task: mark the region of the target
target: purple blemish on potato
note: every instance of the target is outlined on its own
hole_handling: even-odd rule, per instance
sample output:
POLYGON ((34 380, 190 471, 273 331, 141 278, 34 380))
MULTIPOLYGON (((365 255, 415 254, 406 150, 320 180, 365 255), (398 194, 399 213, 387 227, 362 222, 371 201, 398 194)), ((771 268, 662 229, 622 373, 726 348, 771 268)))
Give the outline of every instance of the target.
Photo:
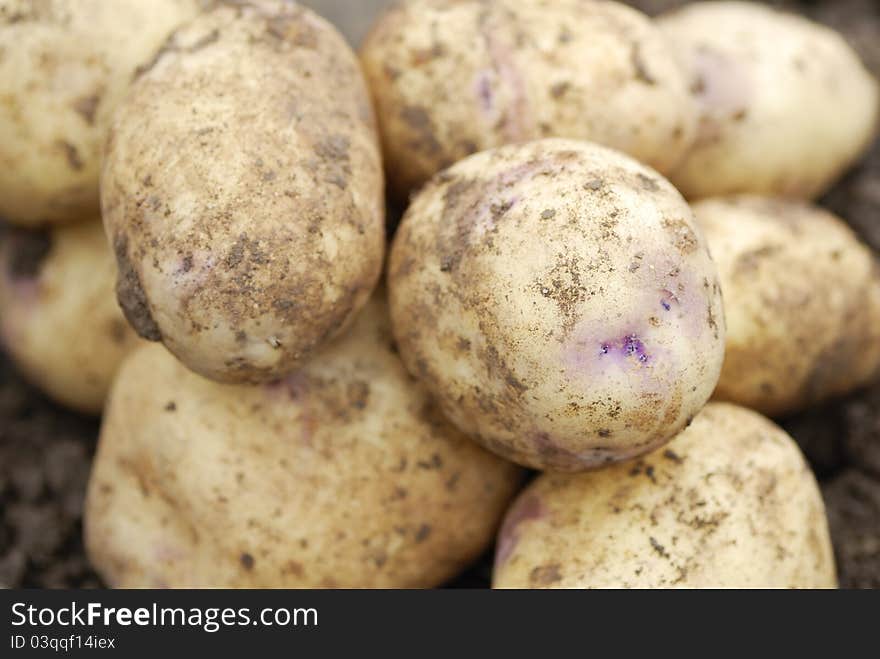
POLYGON ((476 94, 480 102, 480 106, 483 112, 487 113, 491 112, 493 105, 493 93, 489 76, 489 72, 483 70, 478 76, 476 83, 476 94))
MULTIPOLYGON (((640 332, 631 329, 615 339, 597 340, 598 331, 590 331, 584 327, 564 349, 563 357, 566 369, 571 377, 578 382, 595 381, 595 378, 615 377, 620 370, 630 374, 649 375, 660 358, 655 348, 649 350, 640 332)), ((573 454, 573 459, 581 462, 581 457, 573 454)), ((642 384, 648 386, 648 380, 642 384)))
POLYGON ((647 363, 649 358, 644 344, 636 334, 628 334, 619 339, 612 341, 605 341, 600 344, 599 352, 600 356, 617 354, 629 358, 634 358, 641 363, 647 363))
POLYGON ((717 139, 721 129, 712 119, 733 117, 741 120, 746 116, 751 99, 751 83, 748 77, 746 68, 739 62, 726 54, 703 46, 693 52, 691 63, 694 77, 692 90, 695 97, 702 106, 704 114, 700 130, 700 141, 704 143, 717 139))
POLYGON ((673 304, 677 305, 681 304, 679 298, 676 294, 671 291, 667 289, 660 290, 662 296, 660 301, 661 305, 666 311, 671 311, 673 304))
POLYGON ((540 519, 548 513, 539 499, 533 495, 525 495, 516 501, 507 514, 499 533, 495 561, 496 565, 505 562, 513 552, 519 539, 518 534, 519 527, 523 522, 540 519))
POLYGON ((505 108, 494 108, 494 112, 500 113, 499 120, 505 140, 511 142, 523 141, 534 136, 535 131, 530 128, 532 121, 528 99, 526 82, 516 63, 513 50, 497 37, 500 31, 488 20, 482 20, 480 27, 492 65, 492 69, 500 87, 506 90, 509 101, 505 108))
POLYGON ((560 333, 561 352, 560 359, 572 386, 588 387, 604 378, 628 377, 628 386, 651 391, 661 390, 667 373, 680 367, 679 360, 688 347, 702 351, 709 332, 705 321, 707 302, 713 301, 716 313, 720 315, 720 306, 712 294, 712 283, 702 273, 702 268, 692 268, 689 262, 664 253, 645 251, 639 261, 640 266, 632 275, 633 286, 623 308, 609 309, 607 313, 585 314, 567 334, 560 333))
POLYGON ((695 96, 711 110, 734 114, 746 109, 750 95, 748 81, 746 77, 744 67, 736 60, 723 53, 702 46, 695 51, 692 61, 697 78, 694 84, 695 96))
POLYGON ((624 338, 623 349, 628 356, 635 356, 639 362, 646 363, 648 360, 648 356, 645 351, 645 347, 642 341, 636 335, 630 335, 624 338))

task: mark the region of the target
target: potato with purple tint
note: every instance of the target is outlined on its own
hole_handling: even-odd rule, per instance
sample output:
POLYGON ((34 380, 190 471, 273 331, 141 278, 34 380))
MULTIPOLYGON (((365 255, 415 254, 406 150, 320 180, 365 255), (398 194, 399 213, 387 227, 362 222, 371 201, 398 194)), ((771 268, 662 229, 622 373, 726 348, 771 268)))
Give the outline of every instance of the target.
POLYGON ((564 137, 590 140, 624 151, 664 173, 678 164, 696 136, 696 109, 688 91, 687 82, 662 34, 642 13, 616 2, 573 0, 415 0, 396 4, 379 20, 362 48, 361 59, 377 107, 390 183, 401 196, 421 186, 436 172, 479 150, 547 137, 564 137))
POLYGON ((148 345, 134 353, 124 364, 110 396, 87 497, 84 540, 92 563, 107 584, 114 587, 393 588, 440 586, 489 548, 503 513, 521 483, 521 470, 475 445, 446 422, 423 388, 410 379, 395 353, 383 291, 369 302, 349 332, 325 348, 306 367, 277 382, 259 386, 218 384, 191 373, 160 346, 148 345))
POLYGON ((126 322, 116 302, 114 287, 116 267, 99 218, 90 221, 43 231, 16 229, 7 230, 0 240, 0 336, 6 350, 26 378, 59 403, 83 413, 99 414, 121 360, 138 344, 138 339, 126 322))
POLYGON ((125 94, 138 67, 149 62, 169 34, 180 25, 196 16, 206 0, 0 0, 0 216, 13 224, 29 227, 83 221, 97 216, 99 207, 99 176, 102 149, 113 112, 125 94))
POLYGON ((717 272, 688 205, 674 188, 656 172, 615 151, 584 142, 554 139, 500 148, 472 156, 439 174, 413 199, 395 238, 388 267, 393 326, 403 359, 410 372, 424 382, 448 416, 461 430, 505 458, 539 469, 578 471, 634 457, 662 445, 682 429, 707 401, 718 379, 724 348, 724 320, 717 272))
POLYGON ((786 415, 849 392, 880 376, 880 263, 842 220, 822 209, 803 202, 747 196, 736 196, 701 201, 692 207, 719 268, 728 325, 726 355, 715 398, 741 404, 772 416, 786 415))
POLYGON ((834 559, 823 502, 813 474, 794 441, 781 429, 754 411, 724 403, 710 403, 699 414, 692 425, 665 447, 631 464, 617 465, 597 472, 578 474, 543 474, 530 484, 511 508, 499 534, 493 577, 494 588, 833 588, 837 587, 834 559))
POLYGON ((385 250, 383 173, 372 107, 355 55, 333 27, 311 11, 282 0, 252 0, 248 2, 222 2, 173 34, 153 63, 144 69, 116 114, 108 143, 101 188, 105 226, 119 263, 118 297, 128 320, 143 338, 160 341, 191 370, 221 382, 267 382, 290 373, 348 325, 379 279, 385 250))
POLYGON ((880 100, 878 84, 840 34, 806 19, 751 2, 697 2, 659 17, 658 24, 676 50, 691 79, 691 86, 700 110, 700 128, 696 143, 681 167, 671 173, 670 179, 688 199, 743 193, 809 198, 821 196, 867 148, 876 133, 880 100))

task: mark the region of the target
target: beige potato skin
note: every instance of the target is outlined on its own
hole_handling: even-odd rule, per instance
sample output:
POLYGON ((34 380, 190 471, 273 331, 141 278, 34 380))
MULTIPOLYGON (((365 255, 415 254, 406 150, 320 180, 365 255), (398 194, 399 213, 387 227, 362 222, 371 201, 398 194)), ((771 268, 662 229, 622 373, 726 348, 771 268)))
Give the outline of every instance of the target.
POLYGON ((728 326, 726 356, 714 398, 742 404, 771 416, 785 415, 862 386, 880 375, 880 263, 843 221, 826 211, 808 203, 750 196, 736 196, 701 201, 692 207, 718 265, 728 326))
POLYGON ((686 201, 658 173, 619 153, 586 142, 552 139, 504 147, 472 156, 440 174, 414 198, 400 226, 390 254, 388 278, 393 327, 405 365, 426 385, 450 419, 463 431, 505 458, 539 469, 577 471, 637 456, 665 443, 681 430, 707 401, 718 379, 724 348, 724 320, 717 271, 686 201))
POLYGON ((85 538, 90 560, 109 585, 116 587, 433 587, 450 578, 486 549, 521 479, 520 470, 484 451, 452 428, 400 364, 391 340, 385 302, 377 298, 368 304, 349 333, 325 349, 308 366, 276 384, 261 386, 220 385, 189 372, 159 346, 149 345, 135 353, 123 366, 108 405, 86 503, 85 538))
POLYGON ((416 0, 397 4, 379 20, 361 49, 361 59, 377 107, 390 183, 402 195, 419 187, 435 173, 474 152, 506 144, 548 137, 566 137, 590 140, 622 150, 664 173, 677 165, 696 136, 696 111, 684 77, 662 35, 642 13, 618 3, 583 0, 416 0))
POLYGON ((380 274, 385 244, 383 178, 372 109, 355 56, 335 29, 315 14, 292 3, 260 0, 246 3, 224 2, 175 33, 150 68, 142 73, 116 115, 108 145, 102 182, 102 202, 106 229, 116 253, 120 271, 118 295, 126 316, 142 337, 160 341, 188 367, 209 378, 226 382, 265 382, 290 372, 345 326, 366 301, 380 274))
POLYGON ((656 19, 691 76, 691 87, 700 110, 700 128, 696 144, 681 166, 669 178, 688 199, 744 193, 785 196, 809 199, 822 195, 865 150, 876 134, 880 101, 877 83, 842 36, 832 30, 805 19, 750 2, 697 2, 656 19))
POLYGON ((114 295, 115 264, 99 218, 87 222, 55 228, 50 231, 10 230, 0 241, 0 337, 5 348, 26 377, 57 402, 83 413, 99 414, 121 360, 140 342, 125 320, 114 295))
POLYGON ((837 587, 834 560, 822 498, 812 474, 794 441, 772 422, 754 412, 727 403, 710 403, 668 447, 636 461, 585 475, 543 474, 530 484, 509 510, 500 534, 492 587, 501 588, 831 588, 837 587))
POLYGON ((97 215, 99 206, 98 183, 102 148, 113 112, 124 95, 137 68, 149 61, 171 31, 196 15, 204 3, 197 0, 0 0, 0 216, 12 223, 27 227, 85 220, 97 215))

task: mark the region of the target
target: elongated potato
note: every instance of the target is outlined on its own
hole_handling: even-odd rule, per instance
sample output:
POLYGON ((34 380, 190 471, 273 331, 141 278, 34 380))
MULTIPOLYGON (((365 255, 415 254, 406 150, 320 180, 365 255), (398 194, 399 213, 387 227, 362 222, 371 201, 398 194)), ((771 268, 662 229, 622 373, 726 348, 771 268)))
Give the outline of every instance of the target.
POLYGON ((819 196, 861 155, 876 134, 880 105, 877 81, 865 69, 857 55, 838 33, 799 16, 791 15, 751 2, 697 2, 662 16, 657 20, 692 77, 692 88, 700 108, 700 131, 696 144, 681 167, 669 175, 673 183, 690 199, 741 193, 813 198, 819 196))
POLYGON ((264 382, 288 373, 345 326, 365 302, 379 277, 384 251, 383 182, 372 108, 354 55, 334 28, 309 11, 281 0, 256 0, 244 3, 224 2, 175 33, 149 68, 145 69, 116 115, 108 145, 102 183, 104 221, 119 263, 118 296, 126 316, 142 337, 160 341, 190 368, 212 379, 231 382, 264 382))
POLYGON ((618 465, 591 474, 543 474, 523 492, 507 514, 499 539, 493 581, 495 588, 836 588, 835 565, 822 498, 812 473, 794 441, 767 419, 754 412, 724 403, 710 403, 665 450, 657 451, 632 464, 618 465))
POLYGON ((794 412, 826 399, 852 390, 880 376, 880 263, 840 218, 807 203, 757 197, 741 196, 707 200, 694 205, 694 212, 718 264, 728 325, 726 355, 715 398, 735 402, 775 416, 794 412))
POLYGON ((675 436, 707 401, 717 382, 724 350, 724 320, 717 272, 688 205, 673 187, 656 172, 619 153, 589 143, 554 139, 503 147, 469 157, 434 178, 413 200, 395 237, 388 267, 393 328, 409 371, 424 381, 450 419, 462 430, 502 456, 537 469, 580 470, 644 454, 675 436))
POLYGON ((361 58, 378 110, 389 179, 400 195, 421 186, 431 175, 472 153, 505 144, 547 137, 584 138, 619 149, 665 173, 678 164, 696 135, 696 110, 688 91, 687 81, 663 37, 642 13, 615 2, 575 0, 413 0, 395 5, 376 25, 362 48, 361 58))
POLYGON ((203 0, 0 0, 0 216, 13 223, 27 227, 90 219, 97 215, 99 205, 98 182, 102 148, 114 109, 124 95, 137 68, 149 61, 172 30, 199 13, 203 0))
POLYGON ((4 346, 26 377, 55 400, 75 410, 90 414, 99 414, 119 364, 139 341, 125 320, 114 296, 115 264, 98 217, 88 222, 55 228, 50 231, 16 230, 7 232, 0 244, 0 333, 4 346))
POLYGON ((384 300, 378 297, 368 304, 349 333, 326 348, 305 368, 270 386, 236 386, 216 384, 188 371, 158 346, 145 346, 124 363, 110 399, 87 497, 85 535, 91 562, 109 585, 119 587, 425 587, 441 584, 486 549, 521 478, 518 468, 485 452, 452 428, 430 401, 424 389, 411 381, 394 353, 384 300))

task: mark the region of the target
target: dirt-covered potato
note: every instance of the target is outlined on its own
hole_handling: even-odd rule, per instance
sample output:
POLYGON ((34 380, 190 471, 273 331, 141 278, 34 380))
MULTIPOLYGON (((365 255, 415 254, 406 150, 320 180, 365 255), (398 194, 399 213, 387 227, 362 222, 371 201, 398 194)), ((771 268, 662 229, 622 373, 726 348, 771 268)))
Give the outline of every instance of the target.
POLYGON ((673 438, 703 406, 716 385, 724 350, 724 319, 717 272, 690 209, 676 190, 654 171, 617 152, 585 142, 552 139, 510 146, 471 156, 435 177, 413 200, 396 235, 388 266, 393 327, 408 370, 425 382, 451 421, 490 449, 516 462, 540 469, 579 470, 643 454, 673 438))
POLYGON ((443 418, 423 389, 409 378, 394 351, 383 297, 376 296, 367 306, 348 333, 326 348, 303 369, 272 385, 220 385, 189 372, 158 345, 138 350, 123 365, 108 404, 86 506, 86 544, 92 563, 108 584, 118 587, 426 587, 438 585, 464 567, 490 544, 504 510, 520 481, 519 469, 484 451, 458 432, 443 418))
POLYGON ((736 196, 701 201, 692 207, 718 266, 723 293, 727 324, 726 355, 715 398, 738 403, 772 416, 784 415, 861 386, 880 374, 880 266, 871 252, 842 220, 822 209, 803 202, 748 196, 736 196))
POLYGON ((137 68, 150 60, 172 30, 198 13, 203 0, 0 0, 0 216, 18 225, 33 226, 85 219, 97 215, 101 151, 112 113, 126 91, 137 68))
POLYGON ((691 87, 700 109, 700 128, 697 142, 681 167, 669 176, 687 198, 746 193, 813 198, 825 191, 860 155, 873 138, 878 120, 878 85, 843 38, 834 31, 799 16, 791 15, 751 2, 697 2, 657 19, 691 76, 691 87))
POLYGON ((233 382, 262 382, 285 375, 344 327, 365 302, 379 277, 384 252, 383 177, 372 109, 356 57, 335 29, 312 12, 283 0, 253 0, 249 2, 224 2, 174 33, 152 65, 144 70, 114 117, 101 182, 105 225, 119 263, 118 297, 128 319, 144 338, 159 340, 191 369, 214 380, 233 382))
POLYGON ((58 402, 83 413, 96 414, 100 412, 116 371, 123 358, 139 341, 125 320, 114 296, 115 264, 99 219, 94 218, 90 221, 46 230, 8 230, 0 239, 0 336, 4 347, 27 378, 58 402))
POLYGON ((697 112, 684 75, 659 30, 640 12, 615 2, 572 0, 412 0, 395 5, 376 25, 362 48, 361 58, 378 112, 389 179, 399 194, 418 188, 433 174, 471 153, 506 144, 553 136, 586 139, 622 150, 664 173, 678 164, 695 137, 697 112))
POLYGON ((523 492, 508 512, 499 537, 493 579, 495 588, 702 588, 836 588, 835 566, 822 499, 812 473, 793 440, 772 422, 754 412, 727 403, 709 403, 690 426, 666 447, 631 464, 618 465, 597 472, 573 475, 543 474, 523 492))

